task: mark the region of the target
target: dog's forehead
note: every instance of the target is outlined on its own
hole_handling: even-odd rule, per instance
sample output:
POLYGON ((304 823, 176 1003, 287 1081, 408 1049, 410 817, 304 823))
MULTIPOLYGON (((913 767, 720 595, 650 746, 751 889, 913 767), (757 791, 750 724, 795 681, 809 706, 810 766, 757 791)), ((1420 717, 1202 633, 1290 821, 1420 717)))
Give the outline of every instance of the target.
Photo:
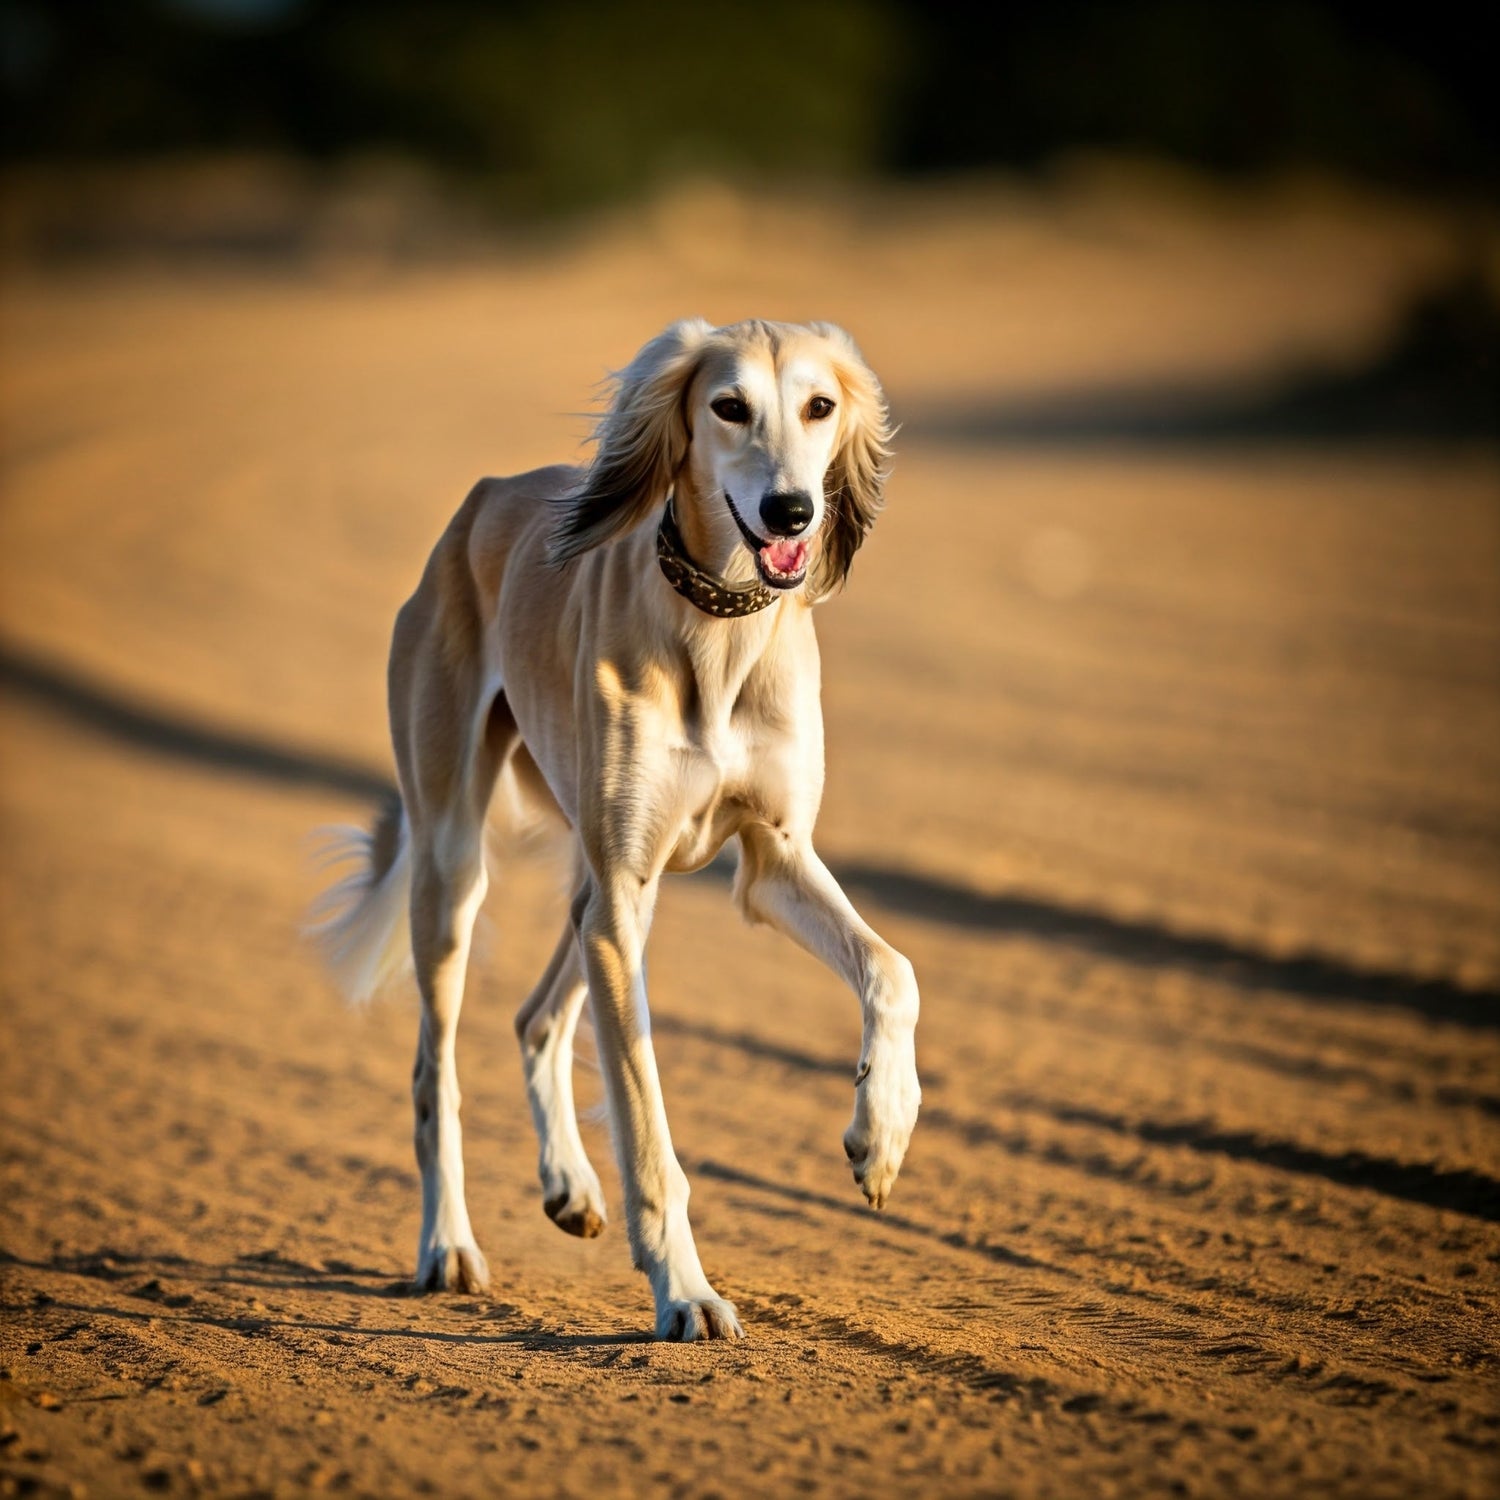
POLYGON ((763 337, 737 337, 707 352, 701 370, 707 389, 735 387, 769 389, 778 386, 801 389, 825 383, 832 378, 832 364, 823 340, 814 334, 798 330, 774 339, 763 337))

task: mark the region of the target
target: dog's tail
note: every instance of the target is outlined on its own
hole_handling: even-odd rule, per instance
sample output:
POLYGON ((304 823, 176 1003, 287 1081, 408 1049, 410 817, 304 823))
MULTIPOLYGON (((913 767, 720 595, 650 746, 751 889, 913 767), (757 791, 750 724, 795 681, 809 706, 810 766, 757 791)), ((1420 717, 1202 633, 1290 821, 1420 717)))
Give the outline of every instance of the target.
POLYGON ((355 866, 319 897, 311 907, 308 934, 322 953, 342 991, 351 1002, 366 1003, 409 968, 411 961, 409 910, 411 875, 411 832, 400 795, 393 791, 383 804, 370 831, 346 826, 327 829, 319 852, 322 865, 329 868, 351 863, 355 866))

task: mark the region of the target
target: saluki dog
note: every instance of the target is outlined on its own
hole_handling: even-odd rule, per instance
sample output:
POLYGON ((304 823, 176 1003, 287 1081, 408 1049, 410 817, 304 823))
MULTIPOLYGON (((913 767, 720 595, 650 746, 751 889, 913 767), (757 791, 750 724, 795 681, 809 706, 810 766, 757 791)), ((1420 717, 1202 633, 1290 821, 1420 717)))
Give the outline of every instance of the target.
POLYGON ((606 1222, 601 1185, 580 1138, 572 1092, 573 1038, 583 1001, 590 998, 634 1262, 650 1280, 661 1339, 740 1337, 738 1315, 706 1279, 688 1222, 689 1184, 673 1150, 652 1046, 643 956, 662 874, 702 868, 731 837, 739 842, 734 897, 746 918, 774 925, 841 975, 859 998, 864 1026, 845 1150, 865 1197, 878 1209, 890 1194, 919 1112, 914 1036, 919 1000, 912 965, 863 922, 812 847, 825 772, 819 662, 811 605, 841 584, 882 503, 892 437, 883 392, 849 336, 834 325, 685 321, 649 341, 616 379, 588 467, 556 466, 476 485, 434 548, 417 590, 397 615, 389 664, 389 707, 401 796, 358 841, 359 867, 325 898, 319 934, 348 992, 367 996, 411 959, 423 1003, 412 1091, 423 1205, 416 1281, 422 1289, 483 1291, 489 1276, 466 1210, 455 1045, 473 923, 487 887, 483 828, 501 795, 548 812, 570 836, 576 881, 568 919, 544 974, 516 1016, 547 1215, 566 1232, 592 1238, 606 1222))

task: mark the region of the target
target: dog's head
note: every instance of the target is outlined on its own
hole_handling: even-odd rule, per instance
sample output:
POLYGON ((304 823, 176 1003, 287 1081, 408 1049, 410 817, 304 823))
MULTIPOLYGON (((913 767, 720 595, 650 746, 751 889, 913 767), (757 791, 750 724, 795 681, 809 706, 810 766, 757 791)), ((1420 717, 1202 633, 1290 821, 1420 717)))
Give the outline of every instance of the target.
POLYGON ((673 325, 645 346, 616 380, 613 399, 596 432, 598 449, 580 490, 570 497, 552 542, 551 558, 560 563, 600 545, 654 515, 674 490, 683 533, 706 539, 713 556, 695 559, 710 567, 716 559, 747 558, 766 585, 788 591, 806 586, 815 598, 840 585, 881 507, 892 433, 881 387, 847 333, 830 323, 795 325, 753 321, 721 328, 690 319, 673 325))

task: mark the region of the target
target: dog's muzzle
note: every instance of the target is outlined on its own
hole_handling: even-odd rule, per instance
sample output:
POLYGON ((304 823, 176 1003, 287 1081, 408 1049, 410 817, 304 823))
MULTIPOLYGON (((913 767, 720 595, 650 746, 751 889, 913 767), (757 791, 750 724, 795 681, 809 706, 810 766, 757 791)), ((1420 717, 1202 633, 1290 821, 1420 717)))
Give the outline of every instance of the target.
POLYGON ((811 498, 800 492, 766 497, 761 506, 762 519, 769 523, 773 517, 784 522, 784 529, 794 534, 765 538, 757 535, 745 522, 727 489, 724 493, 729 510, 747 546, 754 555, 759 576, 767 586, 778 589, 793 589, 805 580, 810 553, 809 540, 804 536, 795 534, 805 531, 815 513, 811 498))

